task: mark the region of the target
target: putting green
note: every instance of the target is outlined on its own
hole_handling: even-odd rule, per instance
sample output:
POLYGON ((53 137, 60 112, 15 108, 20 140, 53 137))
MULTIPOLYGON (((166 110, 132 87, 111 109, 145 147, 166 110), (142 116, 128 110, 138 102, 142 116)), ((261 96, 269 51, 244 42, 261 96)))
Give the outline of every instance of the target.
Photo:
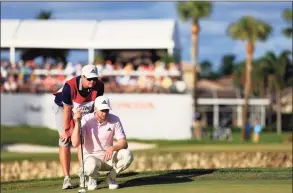
MULTIPOLYGON (((156 172, 149 172, 137 173, 133 172, 121 174, 118 180, 122 187, 117 190, 109 190, 104 182, 104 178, 103 176, 99 182, 99 189, 94 191, 86 191, 89 192, 99 192, 104 193, 108 192, 133 193, 148 193, 152 192, 161 193, 176 193, 180 192, 189 193, 199 192, 212 193, 236 193, 249 193, 253 192, 264 193, 273 193, 277 192, 288 193, 292 191, 292 168, 283 168, 281 169, 199 169, 156 172)), ((76 187, 73 189, 65 191, 61 190, 62 178, 56 178, 54 179, 37 180, 18 182, 9 182, 1 184, 1 192, 10 193, 65 193, 76 193, 80 188, 76 187)), ((74 177, 73 182, 74 186, 78 184, 78 178, 74 177)))
MULTIPOLYGON (((86 191, 89 192, 97 192, 102 193, 113 192, 113 191, 121 193, 137 193, 135 192, 144 193, 156 192, 167 193, 176 193, 180 192, 189 193, 199 192, 212 193, 236 193, 249 193, 253 192, 264 193, 274 193, 279 192, 286 193, 290 193, 292 189, 292 184, 291 180, 244 180, 228 181, 220 180, 218 181, 208 181, 179 183, 167 184, 146 185, 140 186, 126 187, 116 190, 110 190, 105 187, 92 191, 86 191)), ((65 193, 63 192, 69 193, 78 192, 79 188, 64 191, 60 189, 61 187, 60 185, 58 186, 39 188, 33 188, 25 190, 16 190, 2 191, 0 192, 15 193, 65 193)))

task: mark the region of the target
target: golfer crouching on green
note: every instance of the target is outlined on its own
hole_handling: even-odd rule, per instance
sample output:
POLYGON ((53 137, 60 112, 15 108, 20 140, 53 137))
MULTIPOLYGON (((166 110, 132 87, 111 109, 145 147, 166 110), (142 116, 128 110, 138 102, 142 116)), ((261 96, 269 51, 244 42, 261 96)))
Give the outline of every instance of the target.
POLYGON ((87 187, 89 191, 97 189, 97 179, 99 175, 99 171, 109 171, 106 177, 106 181, 109 186, 109 189, 117 189, 119 186, 116 181, 117 174, 128 168, 133 160, 132 153, 127 149, 128 145, 123 127, 118 116, 110 113, 110 101, 104 96, 100 96, 95 99, 94 106, 95 108, 93 113, 90 113, 83 116, 82 115, 79 109, 76 110, 73 118, 77 121, 81 119, 80 124, 75 124, 71 139, 73 147, 77 147, 81 144, 82 145, 83 165, 84 171, 81 167, 78 176, 85 181, 79 185, 82 187, 87 187), (117 141, 114 146, 113 142, 114 137, 117 141), (83 143, 80 142, 82 138, 83 143))

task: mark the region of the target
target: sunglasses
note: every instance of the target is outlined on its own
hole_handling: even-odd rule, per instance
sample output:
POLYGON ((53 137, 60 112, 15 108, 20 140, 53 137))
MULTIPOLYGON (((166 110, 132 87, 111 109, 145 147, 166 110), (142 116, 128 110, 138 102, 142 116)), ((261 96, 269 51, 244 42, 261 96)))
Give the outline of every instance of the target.
POLYGON ((87 78, 84 76, 85 77, 87 81, 97 81, 99 79, 97 78, 87 78))

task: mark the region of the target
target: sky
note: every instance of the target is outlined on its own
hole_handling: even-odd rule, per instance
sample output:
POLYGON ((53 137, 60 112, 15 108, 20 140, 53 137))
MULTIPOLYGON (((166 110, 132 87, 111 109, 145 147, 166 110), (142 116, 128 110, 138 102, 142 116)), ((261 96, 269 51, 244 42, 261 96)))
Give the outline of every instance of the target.
MULTIPOLYGON (((199 41, 199 53, 198 62, 205 60, 209 60, 214 64, 214 68, 218 67, 221 61, 222 56, 226 54, 235 54, 238 61, 245 59, 245 42, 232 40, 226 33, 227 26, 243 16, 250 15, 267 22, 273 27, 273 33, 266 42, 256 44, 254 56, 256 58, 263 55, 268 51, 272 51, 279 53, 285 49, 292 50, 292 40, 286 38, 282 35, 281 30, 288 25, 283 20, 281 16, 283 10, 287 8, 292 8, 292 2, 213 2, 213 9, 210 17, 200 21, 201 30, 199 41)), ((179 25, 179 29, 181 49, 181 56, 183 61, 190 61, 191 31, 191 23, 181 21, 176 10, 177 2, 132 2, 127 2, 1 2, 1 19, 33 19, 42 10, 49 10, 53 12, 53 19, 74 19, 97 20, 122 19, 175 19, 179 25)), ((74 51, 69 54, 69 60, 73 62, 83 61, 87 61, 87 51, 80 52, 74 51)), ((8 56, 8 52, 1 51, 3 57, 8 56)), ((16 56, 19 57, 19 52, 16 56)))

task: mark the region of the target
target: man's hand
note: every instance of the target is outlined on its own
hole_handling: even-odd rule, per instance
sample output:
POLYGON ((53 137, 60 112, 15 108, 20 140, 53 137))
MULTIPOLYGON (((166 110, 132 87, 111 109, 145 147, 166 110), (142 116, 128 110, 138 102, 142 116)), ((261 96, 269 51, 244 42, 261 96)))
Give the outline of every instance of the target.
POLYGON ((81 110, 79 108, 75 110, 74 113, 73 119, 77 121, 77 119, 81 119, 82 115, 81 110))
POLYGON ((113 146, 109 146, 111 147, 107 148, 106 152, 105 150, 104 161, 107 161, 111 159, 114 151, 114 147, 113 146))
POLYGON ((65 143, 70 141, 70 136, 67 136, 66 133, 62 133, 64 134, 60 134, 60 137, 61 141, 65 143))

